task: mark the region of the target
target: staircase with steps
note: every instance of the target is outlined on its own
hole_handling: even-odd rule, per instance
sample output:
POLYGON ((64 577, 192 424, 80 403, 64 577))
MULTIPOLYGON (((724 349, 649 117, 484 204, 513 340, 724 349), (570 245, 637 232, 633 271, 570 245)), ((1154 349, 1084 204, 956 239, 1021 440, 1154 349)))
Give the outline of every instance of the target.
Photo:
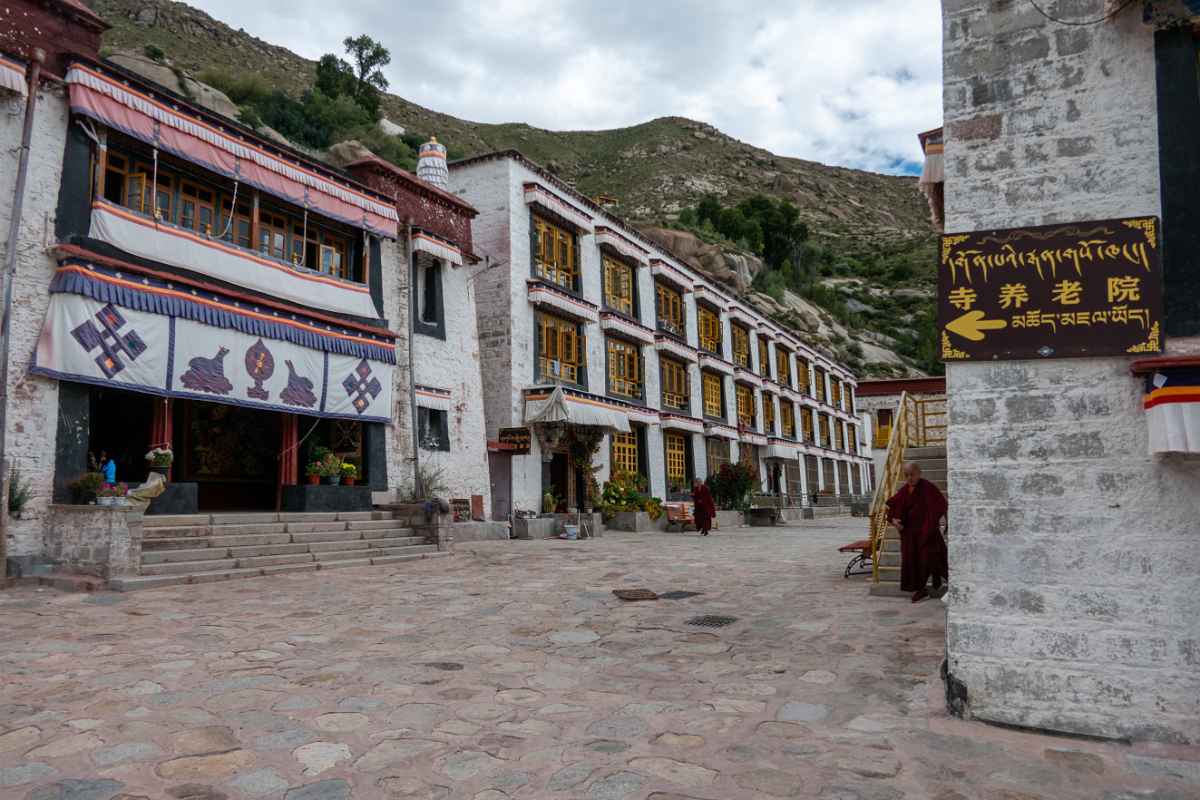
MULTIPOLYGON (((899 532, 893 527, 889 526, 884 534, 882 546, 878 561, 878 581, 871 584, 869 591, 871 596, 906 597, 912 594, 900 590, 901 553, 899 532)), ((920 467, 923 477, 935 484, 943 493, 947 495, 947 459, 945 445, 939 446, 911 447, 904 449, 904 461, 914 463, 920 467)), ((899 484, 891 488, 892 494, 899 489, 899 484)))
POLYGON ((342 567, 392 564, 447 555, 405 526, 390 511, 326 513, 240 513, 144 517, 140 575, 110 579, 110 589, 122 591, 342 567))

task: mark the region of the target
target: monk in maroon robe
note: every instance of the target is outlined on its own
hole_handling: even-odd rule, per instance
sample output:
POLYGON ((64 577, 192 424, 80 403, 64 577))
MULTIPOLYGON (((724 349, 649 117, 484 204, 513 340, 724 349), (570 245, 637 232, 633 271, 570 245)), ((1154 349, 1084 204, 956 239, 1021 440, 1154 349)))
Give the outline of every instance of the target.
POLYGON ((940 530, 940 521, 949 508, 946 498, 934 484, 921 477, 920 467, 910 462, 903 467, 907 483, 887 501, 888 519, 900 531, 901 545, 901 590, 913 592, 912 602, 916 603, 928 597, 926 584, 932 576, 934 591, 940 590, 943 580, 948 580, 948 557, 946 545, 940 530))
POLYGON ((694 505, 693 518, 698 531, 703 536, 709 535, 713 520, 717 514, 711 492, 705 483, 698 480, 694 482, 692 496, 694 505))

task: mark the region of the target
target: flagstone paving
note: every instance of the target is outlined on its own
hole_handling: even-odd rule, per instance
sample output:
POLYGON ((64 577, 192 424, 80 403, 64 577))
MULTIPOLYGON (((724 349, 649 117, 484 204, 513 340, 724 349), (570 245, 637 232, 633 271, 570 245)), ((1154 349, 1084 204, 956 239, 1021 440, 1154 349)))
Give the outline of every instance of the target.
POLYGON ((862 579, 844 580, 837 545, 862 535, 862 520, 834 519, 787 528, 717 532, 710 538, 673 534, 616 534, 581 542, 493 542, 460 546, 456 558, 395 569, 348 569, 112 595, 67 594, 21 587, 0 594, 0 797, 13 800, 432 799, 706 800, 796 798, 831 800, 1181 800, 1200 796, 1200 752, 1196 748, 1098 743, 1019 732, 949 718, 943 710, 938 672, 944 646, 944 605, 868 597, 862 579), (700 592, 686 599, 623 603, 611 594, 622 587, 700 592), (737 618, 724 628, 695 627, 686 622, 702 614, 737 618))

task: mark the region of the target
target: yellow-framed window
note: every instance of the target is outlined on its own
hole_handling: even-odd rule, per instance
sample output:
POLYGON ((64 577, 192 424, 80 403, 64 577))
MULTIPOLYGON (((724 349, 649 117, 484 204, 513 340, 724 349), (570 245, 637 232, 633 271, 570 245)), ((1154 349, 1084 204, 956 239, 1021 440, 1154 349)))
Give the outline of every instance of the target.
POLYGON ((583 338, 576 323, 550 314, 538 313, 536 322, 539 334, 538 340, 539 372, 540 379, 578 383, 580 376, 579 371, 583 364, 583 338))
POLYGON ((831 380, 832 405, 840 409, 842 392, 840 380, 831 380))
POLYGON ((795 439, 795 430, 794 407, 790 401, 785 399, 781 401, 780 415, 780 419, 782 430, 782 435, 787 438, 791 439, 795 439))
POLYGON ((214 191, 206 187, 187 181, 180 181, 180 197, 179 226, 192 229, 210 236, 213 232, 217 216, 216 211, 216 196, 214 191))
POLYGON ((607 339, 607 359, 609 392, 625 397, 640 398, 642 393, 641 360, 640 346, 621 339, 611 337, 607 339))
POLYGON ((572 291, 576 290, 576 279, 578 275, 578 265, 576 261, 576 237, 575 233, 553 224, 540 217, 534 216, 535 240, 534 258, 537 275, 572 291))
POLYGON ((764 377, 770 378, 771 374, 771 368, 769 354, 769 343, 765 337, 758 337, 758 360, 759 374, 764 377))
POLYGON ((776 378, 777 382, 785 386, 791 387, 791 356, 790 352, 782 348, 776 347, 776 378))
POLYGON ((828 447, 830 443, 830 427, 829 422, 830 418, 826 415, 818 415, 820 428, 820 439, 817 443, 821 446, 828 447))
POLYGON ((750 339, 749 332, 740 325, 734 324, 731 326, 733 353, 733 360, 736 365, 749 369, 750 365, 750 339))
POLYGON ((704 415, 711 417, 724 418, 723 387, 723 380, 721 376, 710 372, 703 372, 702 377, 702 387, 704 406, 704 415))
POLYGON ((738 384, 735 391, 738 423, 742 426, 750 428, 754 428, 756 418, 754 396, 753 390, 749 387, 744 385, 738 384))
POLYGON ((805 394, 811 394, 810 372, 811 366, 808 361, 801 358, 797 358, 797 378, 799 390, 805 394))
POLYGON ((622 473, 639 474, 638 439, 636 432, 612 434, 611 454, 612 470, 612 476, 622 473))
POLYGON ((701 348, 712 353, 720 355, 722 351, 721 323, 717 313, 707 307, 699 306, 698 311, 699 340, 701 348))
POLYGON ((818 367, 814 367, 814 373, 815 391, 814 396, 819 400, 827 401, 827 397, 825 385, 825 371, 818 367))
POLYGON ((814 442, 814 426, 813 413, 812 409, 805 407, 801 407, 801 420, 803 436, 803 441, 814 442))
POLYGON ((686 328, 682 293, 660 282, 656 282, 656 306, 657 324, 659 328, 682 338, 686 336, 686 328))
POLYGON ((604 302, 606 306, 629 316, 637 316, 634 304, 634 269, 628 264, 604 254, 602 258, 603 272, 604 302))
POLYGON ((666 357, 660 357, 660 373, 662 388, 662 401, 665 408, 684 411, 690 411, 690 396, 688 374, 688 369, 685 364, 666 357))
POLYGON ((717 474, 721 466, 730 463, 730 444, 728 440, 718 437, 711 437, 706 440, 706 457, 707 471, 710 476, 717 474))
POLYGON ((829 419, 831 435, 830 441, 832 449, 841 449, 842 445, 842 428, 841 421, 831 417, 829 419))
POLYGON ((763 412, 764 430, 769 435, 775 434, 775 396, 763 393, 763 412))
POLYGON ((683 434, 675 432, 665 432, 664 437, 664 445, 666 460, 666 471, 668 484, 674 484, 682 490, 686 488, 687 476, 686 453, 686 441, 683 434))

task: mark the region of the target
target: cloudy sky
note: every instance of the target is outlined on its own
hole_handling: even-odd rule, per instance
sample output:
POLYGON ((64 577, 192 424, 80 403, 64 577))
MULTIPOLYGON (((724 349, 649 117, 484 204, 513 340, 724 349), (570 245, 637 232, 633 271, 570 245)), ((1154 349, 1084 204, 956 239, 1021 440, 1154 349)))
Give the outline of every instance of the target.
POLYGON ((390 48, 393 62, 385 71, 394 93, 435 110, 480 122, 523 122, 555 130, 615 128, 673 114, 708 122, 732 136, 780 154, 879 171, 913 172, 920 156, 915 133, 941 124, 940 2, 934 0, 638 0, 444 0, 434 3, 402 0, 188 0, 228 24, 314 59, 326 52, 340 52, 343 37, 367 32, 390 48))

